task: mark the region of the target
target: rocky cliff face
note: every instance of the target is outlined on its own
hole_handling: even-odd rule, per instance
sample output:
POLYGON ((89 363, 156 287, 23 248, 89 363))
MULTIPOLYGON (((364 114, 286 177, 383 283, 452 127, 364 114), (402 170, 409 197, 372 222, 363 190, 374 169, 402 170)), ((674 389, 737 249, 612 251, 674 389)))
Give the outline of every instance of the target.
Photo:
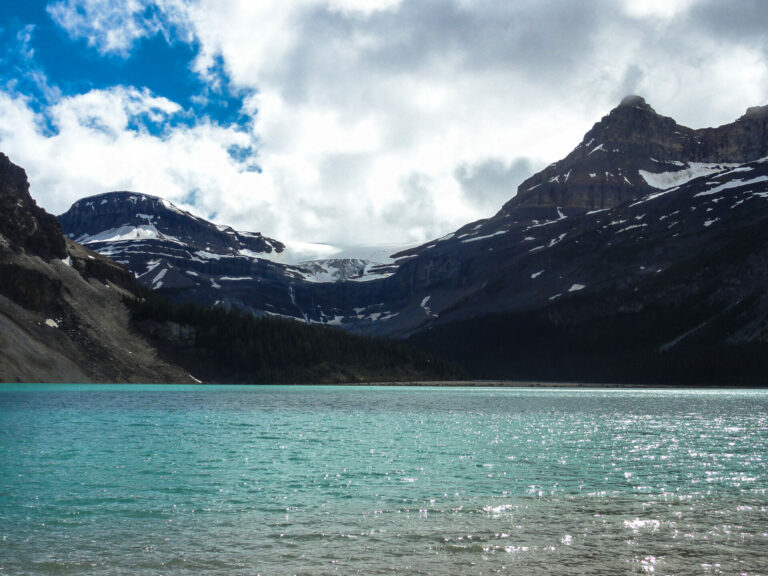
POLYGON ((12 163, 5 154, 0 153, 0 234, 6 239, 9 248, 46 258, 62 258, 66 256, 65 243, 60 226, 55 217, 48 214, 38 206, 29 194, 29 185, 25 171, 12 163))
POLYGON ((501 214, 517 220, 557 218, 561 213, 567 215, 616 207, 654 189, 654 174, 676 172, 682 178, 691 173, 717 169, 721 164, 750 162, 768 155, 768 106, 752 108, 734 123, 715 128, 695 130, 677 124, 673 119, 659 115, 640 96, 628 96, 616 108, 594 125, 581 142, 569 155, 528 179, 519 186, 517 195, 504 205, 501 214))
POLYGON ((191 377, 179 368, 158 360, 154 349, 131 329, 129 315, 121 300, 125 296, 132 296, 139 286, 127 270, 106 258, 79 245, 64 237, 56 219, 37 206, 29 194, 29 185, 24 171, 0 153, 0 382, 192 382, 191 377))

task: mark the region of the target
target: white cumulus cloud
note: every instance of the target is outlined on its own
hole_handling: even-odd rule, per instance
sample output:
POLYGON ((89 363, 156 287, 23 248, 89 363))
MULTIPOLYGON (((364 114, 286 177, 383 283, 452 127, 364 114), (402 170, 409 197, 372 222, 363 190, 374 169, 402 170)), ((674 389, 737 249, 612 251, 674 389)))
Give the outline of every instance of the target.
POLYGON ((215 98, 224 75, 230 88, 250 94, 242 111, 251 121, 243 126, 220 125, 207 118, 175 122, 190 113, 169 100, 138 87, 118 87, 55 100, 44 117, 17 93, 0 94, 0 147, 33 176, 33 189, 45 207, 57 212, 84 195, 122 187, 165 196, 219 222, 272 235, 278 239, 362 243, 425 240, 494 213, 528 174, 567 154, 593 124, 628 92, 640 93, 657 111, 694 127, 723 124, 768 99, 767 42, 761 27, 748 24, 768 15, 762 2, 744 2, 744 15, 724 17, 718 3, 706 0, 643 3, 596 0, 581 2, 426 0, 130 0, 118 3, 105 0, 57 0, 48 7, 51 15, 74 38, 83 38, 100 53, 130 55, 131 50, 150 35, 162 34, 171 41, 192 41, 199 52, 190 67, 212 86, 207 98, 215 98), (142 122, 167 123, 163 131, 142 130, 142 122), (228 153, 234 147, 254 151, 250 160, 228 153))

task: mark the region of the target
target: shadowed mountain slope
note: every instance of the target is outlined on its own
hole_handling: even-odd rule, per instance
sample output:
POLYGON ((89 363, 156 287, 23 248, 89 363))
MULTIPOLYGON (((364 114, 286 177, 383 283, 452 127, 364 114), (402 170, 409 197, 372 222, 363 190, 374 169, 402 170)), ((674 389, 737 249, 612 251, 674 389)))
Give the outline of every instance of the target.
POLYGON ((159 360, 154 349, 131 329, 129 312, 122 303, 123 298, 134 294, 138 286, 129 272, 103 256, 86 249, 63 236, 57 220, 36 205, 29 194, 29 185, 24 170, 14 165, 5 155, 0 154, 0 292, 0 382, 193 382, 192 378, 181 368, 159 360))

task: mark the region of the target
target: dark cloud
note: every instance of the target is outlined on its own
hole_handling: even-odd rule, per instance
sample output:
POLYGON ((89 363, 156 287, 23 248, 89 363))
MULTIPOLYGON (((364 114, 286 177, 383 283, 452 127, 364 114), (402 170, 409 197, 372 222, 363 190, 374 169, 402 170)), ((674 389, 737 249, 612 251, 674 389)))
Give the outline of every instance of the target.
POLYGON ((475 69, 501 66, 511 66, 539 75, 543 65, 554 72, 564 70, 575 63, 584 51, 590 50, 593 40, 590 32, 599 18, 596 5, 585 8, 575 3, 549 2, 489 2, 468 5, 454 1, 428 0, 421 2, 404 2, 398 12, 383 12, 364 22, 364 33, 370 37, 378 36, 378 42, 371 44, 364 57, 374 64, 388 68, 417 67, 430 66, 445 59, 462 62, 464 67, 475 69))
POLYGON ((762 45, 764 51, 768 52, 768 4, 763 0, 741 0, 737 2, 725 2, 721 0, 706 0, 693 6, 688 15, 687 22, 689 26, 703 28, 710 36, 736 43, 752 43, 757 42, 762 45))
POLYGON ((413 173, 402 180, 400 187, 402 195, 400 200, 390 203, 382 216, 383 221, 395 228, 409 230, 414 237, 420 237, 426 239, 440 235, 441 230, 440 223, 436 221, 438 212, 434 197, 431 192, 433 183, 427 174, 413 173))
POLYGON ((487 211, 498 209, 505 202, 515 195, 519 184, 534 173, 534 169, 530 161, 525 158, 519 158, 510 162, 495 158, 491 158, 480 163, 472 165, 464 164, 454 170, 454 177, 460 184, 463 195, 469 203, 487 211))
POLYGON ((318 7, 301 15, 298 24, 300 42, 295 45, 278 72, 287 99, 296 101, 316 97, 319 84, 313 80, 323 76, 322 88, 332 93, 347 83, 361 83, 385 75, 395 82, 399 74, 439 75, 443 69, 446 74, 476 73, 491 70, 520 75, 544 85, 560 83, 583 67, 595 49, 596 31, 612 18, 621 17, 614 3, 605 1, 587 3, 543 1, 492 1, 468 4, 454 0, 425 0, 417 2, 403 2, 398 9, 377 12, 366 17, 318 7), (326 83, 330 74, 342 82, 330 86, 326 83))

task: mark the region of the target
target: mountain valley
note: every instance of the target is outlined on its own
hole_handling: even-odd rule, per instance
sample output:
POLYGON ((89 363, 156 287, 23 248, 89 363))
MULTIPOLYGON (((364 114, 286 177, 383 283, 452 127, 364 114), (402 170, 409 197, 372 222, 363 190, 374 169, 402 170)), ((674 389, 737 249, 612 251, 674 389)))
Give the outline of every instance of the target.
MULTIPOLYGON (((476 378, 651 382, 760 382, 768 330, 768 107, 751 108, 734 123, 695 131, 655 112, 641 97, 630 96, 599 121, 568 156, 527 179, 497 214, 420 246, 371 254, 370 258, 327 252, 328 258, 307 260, 298 248, 255 232, 241 232, 200 219, 161 198, 132 192, 112 192, 80 200, 58 218, 69 246, 83 245, 127 267, 136 282, 171 301, 241 311, 256 317, 286 318, 363 335, 396 338, 459 362, 476 378)), ((50 241, 58 258, 65 254, 57 241, 50 241)))
MULTIPOLYGON (((56 218, 40 209, 30 195, 26 172, 0 153, 0 382, 201 383, 190 371, 212 383, 233 383, 402 381, 454 378, 462 372, 455 366, 431 354, 395 341, 358 337, 339 331, 278 319, 259 319, 238 310, 173 304, 139 284, 141 279, 117 262, 64 236, 56 218)), ((182 263, 188 255, 179 248, 187 245, 210 254, 257 250, 280 251, 283 245, 255 234, 244 235, 203 222, 170 207, 164 218, 177 218, 177 237, 170 237, 159 231, 145 214, 140 226, 123 225, 109 233, 109 238, 129 238, 128 255, 144 241, 155 240, 150 249, 170 254, 182 263), (195 237, 203 244, 194 246, 195 237)), ((161 200, 127 194, 124 198, 133 206, 156 202, 154 209, 167 206, 161 200)))

